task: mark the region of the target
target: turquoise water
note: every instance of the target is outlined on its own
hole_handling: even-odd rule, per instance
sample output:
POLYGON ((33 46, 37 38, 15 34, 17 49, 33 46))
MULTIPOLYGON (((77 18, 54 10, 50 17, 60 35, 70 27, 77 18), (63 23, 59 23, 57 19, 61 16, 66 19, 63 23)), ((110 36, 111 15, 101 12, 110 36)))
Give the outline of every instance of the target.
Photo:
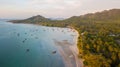
POLYGON ((55 53, 57 54, 52 54, 53 50, 54 51, 58 51, 56 46, 53 40, 54 39, 56 39, 60 41, 63 40, 67 40, 71 42, 73 41, 72 38, 73 40, 72 36, 69 36, 73 33, 68 33, 66 32, 70 30, 66 28, 60 28, 50 27, 40 26, 29 24, 15 24, 3 21, 0 21, 0 67, 63 67, 66 65, 63 63, 62 56, 57 52, 55 53))

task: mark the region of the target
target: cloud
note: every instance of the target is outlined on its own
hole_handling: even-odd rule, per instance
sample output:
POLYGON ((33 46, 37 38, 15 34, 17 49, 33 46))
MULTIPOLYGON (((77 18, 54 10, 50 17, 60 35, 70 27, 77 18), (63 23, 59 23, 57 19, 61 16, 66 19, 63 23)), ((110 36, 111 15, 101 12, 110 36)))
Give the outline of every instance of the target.
POLYGON ((36 7, 43 8, 41 9, 45 8, 43 9, 50 8, 57 8, 62 9, 67 7, 71 7, 78 6, 80 5, 80 0, 30 0, 29 3, 29 5, 36 7), (79 5, 78 4, 79 2, 79 5))
POLYGON ((78 8, 80 8, 82 4, 82 1, 80 0, 29 0, 28 4, 30 8, 31 8, 35 10, 38 12, 39 15, 40 13, 47 16, 49 15, 53 16, 57 16, 58 14, 58 18, 60 16, 64 16, 65 17, 69 15, 70 17, 71 14, 75 14, 72 12, 78 11, 78 8))
POLYGON ((67 18, 65 17, 77 16, 88 13, 99 11, 107 9, 118 8, 120 8, 120 0, 18 0, 20 1, 16 0, 0 0, 0 15, 1 15, 0 17, 4 17, 3 16, 11 18, 12 17, 14 18, 16 15, 19 19, 20 17, 22 18, 31 16, 39 14, 40 15, 42 15, 46 17, 63 17, 67 18))

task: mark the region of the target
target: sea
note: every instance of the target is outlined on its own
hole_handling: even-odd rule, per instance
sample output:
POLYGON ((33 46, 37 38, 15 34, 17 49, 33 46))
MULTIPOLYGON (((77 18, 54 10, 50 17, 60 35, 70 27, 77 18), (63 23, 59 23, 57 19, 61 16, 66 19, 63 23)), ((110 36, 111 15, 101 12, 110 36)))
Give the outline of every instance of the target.
POLYGON ((38 25, 30 24, 19 24, 8 22, 4 20, 0 20, 0 67, 65 67, 65 64, 61 54, 59 52, 58 47, 55 43, 54 40, 61 41, 65 40, 71 43, 73 43, 73 39, 74 37, 72 35, 76 34, 70 30, 72 29, 67 28, 51 27, 42 26, 38 25))

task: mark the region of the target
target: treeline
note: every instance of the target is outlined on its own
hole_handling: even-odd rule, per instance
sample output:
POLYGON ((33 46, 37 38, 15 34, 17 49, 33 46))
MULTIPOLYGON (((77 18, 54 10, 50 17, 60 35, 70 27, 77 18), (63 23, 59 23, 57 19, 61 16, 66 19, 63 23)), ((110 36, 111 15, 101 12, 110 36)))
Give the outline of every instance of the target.
MULTIPOLYGON (((26 20, 22 20, 22 21, 23 22, 28 23, 41 24, 39 25, 51 26, 64 27, 71 26, 75 28, 79 33, 80 35, 78 39, 78 43, 77 45, 79 49, 79 57, 85 60, 83 62, 86 67, 120 67, 120 9, 113 9, 111 10, 106 10, 101 12, 93 13, 92 15, 92 13, 80 16, 76 16, 63 20, 53 20, 55 21, 45 18, 42 17, 42 20, 40 15, 39 18, 33 17, 32 19, 30 18, 26 20)), ((14 21, 17 23, 21 21, 14 21)))

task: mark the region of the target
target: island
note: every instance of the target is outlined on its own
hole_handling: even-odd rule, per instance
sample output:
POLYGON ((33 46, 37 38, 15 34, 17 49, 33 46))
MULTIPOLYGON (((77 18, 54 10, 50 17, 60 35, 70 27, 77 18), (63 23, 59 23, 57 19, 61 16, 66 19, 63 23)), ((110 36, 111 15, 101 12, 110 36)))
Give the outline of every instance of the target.
MULTIPOLYGON (((67 27, 73 29, 74 29, 78 32, 79 36, 77 41, 77 45, 79 52, 78 57, 83 60, 84 67, 120 67, 120 9, 112 9, 110 10, 105 10, 101 12, 91 13, 86 14, 84 15, 78 16, 74 16, 67 19, 61 20, 52 20, 48 18, 46 18, 40 15, 34 16, 30 18, 22 20, 12 20, 8 22, 19 23, 27 23, 40 25, 54 27, 67 27)), ((56 53, 55 50, 54 53, 56 53)))

